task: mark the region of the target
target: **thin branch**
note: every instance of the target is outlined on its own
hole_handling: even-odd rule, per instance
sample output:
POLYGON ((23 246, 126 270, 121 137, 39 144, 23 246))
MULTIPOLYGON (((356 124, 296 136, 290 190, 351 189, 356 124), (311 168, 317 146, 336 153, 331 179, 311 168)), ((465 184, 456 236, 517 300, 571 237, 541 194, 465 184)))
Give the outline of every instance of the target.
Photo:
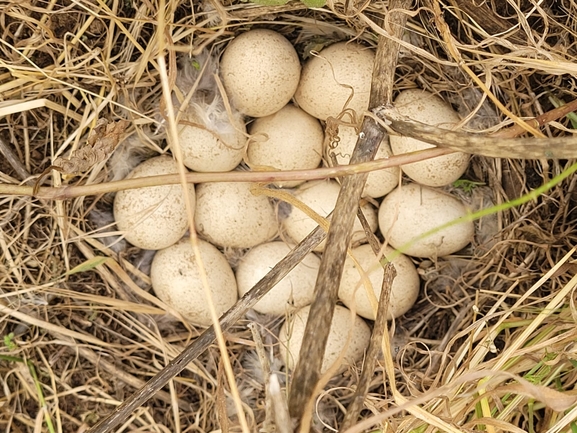
POLYGON ((462 132, 450 131, 421 123, 399 115, 391 106, 380 108, 377 112, 377 116, 382 119, 387 126, 397 134, 418 139, 440 147, 487 157, 504 158, 535 159, 572 159, 577 157, 577 138, 573 136, 549 138, 523 138, 517 139, 486 136, 462 132))
MULTIPOLYGON (((2 154, 6 160, 14 170, 18 176, 20 181, 24 181, 30 178, 31 174, 27 170, 22 162, 18 158, 9 145, 0 137, 0 154, 2 154)), ((33 184, 33 182, 29 181, 26 183, 33 184)))
POLYGON ((375 366, 377 359, 383 345, 383 335, 387 330, 387 319, 389 303, 392 285, 396 275, 396 271, 393 264, 389 262, 384 267, 384 276, 379 301, 376 319, 374 325, 362 370, 361 376, 359 380, 352 400, 347 409, 346 415, 340 430, 342 432, 353 426, 358 420, 359 415, 363 407, 364 403, 371 381, 374 376, 375 366))
MULTIPOLYGON (((352 164, 334 167, 318 168, 308 170, 248 172, 244 171, 197 173, 190 173, 186 175, 187 182, 192 183, 221 182, 251 182, 268 183, 278 181, 303 180, 312 180, 342 177, 356 173, 368 172, 424 160, 454 152, 447 149, 429 149, 422 151, 414 152, 360 164, 352 164)), ((131 189, 162 185, 177 184, 181 182, 178 174, 169 175, 154 176, 88 185, 70 185, 58 188, 48 187, 41 187, 35 197, 40 199, 53 200, 64 200, 84 196, 91 196, 131 189)), ((34 196, 32 187, 28 186, 5 184, 0 184, 0 194, 9 195, 34 196)))

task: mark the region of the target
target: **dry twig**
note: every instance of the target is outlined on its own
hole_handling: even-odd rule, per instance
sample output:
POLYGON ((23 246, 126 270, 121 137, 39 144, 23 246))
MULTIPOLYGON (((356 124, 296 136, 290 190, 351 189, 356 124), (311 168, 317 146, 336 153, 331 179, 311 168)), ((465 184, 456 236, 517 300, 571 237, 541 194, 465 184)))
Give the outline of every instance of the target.
MULTIPOLYGON (((315 390, 320 377, 320 370, 337 298, 337 293, 348 246, 351 238, 351 231, 362 191, 368 174, 356 174, 343 180, 340 193, 334 210, 315 290, 315 299, 311 306, 300 353, 305 355, 298 360, 294 373, 292 389, 289 404, 289 410, 294 420, 301 421, 300 432, 307 432, 310 426, 302 422, 302 418, 311 409, 315 390)), ((399 46, 394 40, 380 36, 374 67, 369 108, 375 108, 392 102, 393 86, 399 46)), ((366 117, 363 122, 359 138, 350 160, 352 164, 373 159, 379 146, 385 135, 384 130, 370 117, 366 117)), ((388 26, 396 38, 401 38, 407 17, 402 11, 409 9, 411 2, 406 0, 394 0, 389 5, 390 12, 388 26)))

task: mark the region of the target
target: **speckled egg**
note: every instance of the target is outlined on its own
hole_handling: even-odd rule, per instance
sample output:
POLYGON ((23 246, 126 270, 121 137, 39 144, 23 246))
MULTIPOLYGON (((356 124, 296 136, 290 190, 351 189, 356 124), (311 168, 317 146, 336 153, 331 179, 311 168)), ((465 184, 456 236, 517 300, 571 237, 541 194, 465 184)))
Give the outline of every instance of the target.
POLYGON ((276 236, 278 231, 278 225, 274 208, 266 196, 251 194, 251 183, 239 182, 217 182, 198 185, 195 218, 196 229, 199 234, 213 244, 224 247, 241 248, 249 248, 270 240, 276 236))
MULTIPOLYGON (((299 187, 295 193, 295 197, 322 217, 327 217, 333 210, 336 204, 340 190, 338 182, 332 181, 318 181, 306 182, 299 187)), ((310 217, 306 213, 294 206, 290 206, 290 212, 282 222, 285 231, 295 243, 302 241, 310 232, 316 228, 318 224, 310 217)), ((361 206, 367 221, 372 230, 376 232, 377 224, 376 211, 370 203, 363 203, 361 206)), ((352 231, 352 243, 357 242, 367 238, 359 220, 356 217, 352 231)), ((314 250, 320 252, 324 250, 325 244, 324 240, 314 250)))
MULTIPOLYGON (((195 254, 189 239, 186 238, 174 245, 157 252, 152 262, 150 275, 153 289, 157 297, 180 313, 193 324, 204 327, 211 325, 211 317, 201 277, 201 272, 195 260, 195 254)), ((234 274, 224 255, 209 243, 198 239, 198 247, 210 289, 212 299, 217 315, 221 315, 234 305, 237 299, 237 288, 234 274)))
POLYGON ((291 43, 283 35, 268 29, 255 29, 242 34, 237 37, 228 45, 223 54, 220 65, 220 72, 227 94, 236 108, 246 115, 254 117, 262 117, 275 113, 288 103, 294 94, 300 80, 301 66, 297 53, 291 43))
MULTIPOLYGON (((251 138, 247 152, 247 161, 255 170, 262 169, 289 170, 310 169, 317 168, 321 161, 324 136, 323 130, 318 120, 290 103, 272 115, 256 119, 250 127, 251 138)), ((303 182, 296 181, 292 182, 277 182, 276 186, 293 187, 303 182)))
MULTIPOLYGON (((413 89, 401 92, 396 98, 394 104, 400 115, 406 116, 413 120, 430 125, 448 129, 452 127, 460 121, 458 114, 446 103, 439 97, 423 90, 413 89)), ((470 155, 459 152, 449 154, 414 163, 403 165, 401 168, 405 174, 415 181, 423 185, 437 187, 448 185, 460 178, 468 167, 470 155)), ((390 143, 393 154, 397 155, 432 148, 436 146, 408 137, 390 135, 390 143)))
MULTIPOLYGON (((408 311, 413 305, 417 299, 420 286, 420 279, 414 264, 407 256, 401 254, 395 257, 393 255, 394 249, 386 247, 384 253, 387 258, 393 257, 393 264, 397 274, 393 281, 391 289, 387 319, 399 317, 408 311)), ((339 290, 339 298, 348 308, 352 309, 360 316, 374 321, 376 317, 367 293, 367 288, 362 284, 361 275, 356 263, 347 254, 339 290)), ((378 302, 381 293, 384 271, 370 245, 366 244, 352 249, 352 253, 357 262, 361 267, 370 281, 373 292, 378 302)))
POLYGON ((220 115, 220 119, 216 121, 197 119, 192 118, 192 123, 187 121, 179 127, 179 140, 183 155, 183 162, 189 169, 199 172, 224 172, 233 170, 242 160, 245 154, 247 141, 245 124, 238 119, 232 122, 220 115))
MULTIPOLYGON (((352 313, 346 307, 336 306, 330 329, 321 369, 323 373, 336 362, 340 355, 344 350, 343 363, 338 367, 340 372, 344 371, 348 364, 352 364, 361 359, 369 343, 370 337, 370 330, 367 324, 358 316, 352 313)), ((289 369, 294 369, 299 357, 306 325, 310 311, 310 307, 304 307, 291 316, 288 322, 284 323, 279 334, 279 349, 281 358, 289 369)))
POLYGON ((472 222, 464 220, 453 225, 436 230, 442 226, 468 214, 464 205, 456 198, 439 190, 413 183, 396 189, 384 198, 379 209, 378 217, 380 230, 387 242, 395 248, 408 255, 418 257, 439 257, 455 253, 472 241, 474 233, 474 226, 472 222), (435 230, 422 239, 421 235, 435 230))
POLYGON ((340 42, 321 50, 319 54, 310 58, 303 68, 302 77, 295 95, 299 107, 318 119, 325 120, 330 116, 336 117, 346 108, 352 109, 359 119, 368 108, 375 55, 373 51, 359 44, 340 42), (352 95, 351 101, 347 102, 352 95))
MULTIPOLYGON (((120 191, 116 194, 114 202, 114 215, 118 229, 123 233, 127 241, 140 248, 155 250, 165 248, 176 243, 185 233, 188 227, 187 211, 183 195, 183 188, 179 185, 163 185, 120 191)), ((137 166, 126 178, 134 178, 172 174, 178 173, 177 163, 170 156, 159 156, 150 159, 137 166)), ((193 185, 188 185, 187 192, 194 207, 195 201, 195 190, 193 185)))
MULTIPOLYGON (((320 258, 313 254, 308 254, 303 259, 293 270, 278 283, 262 298, 252 307, 256 311, 264 314, 283 315, 296 308, 300 308, 312 303, 315 285, 320 263, 320 258)), ((259 245, 251 249, 240 261, 236 270, 236 276, 240 297, 245 294, 279 262, 289 254, 292 248, 283 242, 278 241, 259 245)))
MULTIPOLYGON (((363 196, 375 198, 381 197, 387 194, 397 186, 400 178, 400 169, 396 166, 376 171, 370 172, 367 179, 363 192, 363 196)), ((338 139, 334 146, 329 143, 329 148, 326 153, 334 153, 338 164, 348 164, 358 138, 358 135, 354 127, 348 126, 339 126, 338 139)), ((392 153, 386 140, 382 141, 376 154, 375 159, 385 159, 392 155, 392 153)))

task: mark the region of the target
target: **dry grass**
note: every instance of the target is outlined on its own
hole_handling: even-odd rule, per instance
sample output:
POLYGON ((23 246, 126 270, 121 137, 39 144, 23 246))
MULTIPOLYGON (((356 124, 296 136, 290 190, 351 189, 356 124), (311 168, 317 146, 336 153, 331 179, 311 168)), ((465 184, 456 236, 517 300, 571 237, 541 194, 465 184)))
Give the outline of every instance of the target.
MULTIPOLYGON (((344 38, 357 38, 375 47, 386 2, 352 1, 348 12, 339 5, 311 11, 299 3, 272 7, 232 1, 178 2, 149 2, 0 1, 0 138, 13 158, 0 159, 0 334, 5 337, 0 349, 0 430, 8 432, 83 432, 107 415, 200 334, 150 294, 146 254, 121 242, 110 248, 108 238, 116 233, 112 222, 95 224, 92 211, 111 209, 110 166, 103 160, 77 178, 56 172, 45 180, 45 194, 65 185, 90 185, 90 195, 70 195, 68 201, 30 198, 33 181, 59 157, 78 149, 99 118, 130 120, 129 135, 144 142, 143 155, 162 150, 166 120, 160 115, 161 79, 158 57, 166 46, 169 81, 173 80, 178 56, 198 53, 208 47, 218 50, 235 34, 253 25, 277 29, 294 42, 300 54, 344 38)), ((418 303, 408 315, 396 321, 392 344, 399 353, 384 355, 374 375, 359 423, 349 431, 380 429, 387 432, 488 431, 568 432, 577 430, 577 320, 574 253, 575 237, 575 178, 570 176, 534 200, 497 213, 493 220, 485 218, 478 224, 490 230, 460 257, 419 263, 426 285, 418 303), (493 227, 499 235, 489 243, 493 227)), ((448 0, 437 9, 425 0, 412 10, 397 71, 396 90, 418 86, 439 94, 461 110, 464 129, 488 134, 554 109, 548 95, 567 102, 576 99, 577 9, 573 2, 486 2, 475 8, 469 0, 448 0)), ((118 431, 179 432, 239 431, 240 427, 221 354, 215 345, 186 367, 185 371, 135 413, 118 431)), ((248 323, 256 322, 267 354, 274 353, 279 320, 251 315, 226 332, 227 350, 250 431, 273 429, 265 407, 264 380, 248 323)), ((529 161, 475 157, 466 177, 488 185, 473 191, 488 203, 502 204, 523 195, 565 171, 574 161, 560 160, 529 161)), ((318 402, 315 429, 338 430, 360 372, 353 369, 333 380, 318 402)), ((533 132, 551 138, 571 135, 573 125, 562 117, 533 132)))

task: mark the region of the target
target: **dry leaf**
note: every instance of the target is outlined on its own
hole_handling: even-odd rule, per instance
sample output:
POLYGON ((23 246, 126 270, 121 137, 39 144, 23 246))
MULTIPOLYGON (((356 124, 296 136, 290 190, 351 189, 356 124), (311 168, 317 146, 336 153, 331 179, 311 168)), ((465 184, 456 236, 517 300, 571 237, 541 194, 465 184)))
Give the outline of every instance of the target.
POLYGON ((63 173, 71 175, 80 174, 89 170, 96 164, 105 160, 109 157, 118 145, 120 141, 120 136, 129 125, 129 121, 125 120, 120 120, 116 122, 109 122, 105 119, 99 119, 94 129, 90 132, 85 145, 72 153, 69 159, 65 159, 61 157, 56 158, 53 164, 40 175, 33 188, 33 195, 36 195, 43 179, 52 170, 57 170, 63 173))
POLYGON ((75 151, 71 155, 69 159, 65 159, 61 157, 56 158, 53 167, 66 174, 79 174, 87 171, 93 167, 94 165, 103 161, 113 152, 119 143, 121 135, 127 127, 129 122, 125 120, 110 123, 105 119, 99 119, 96 126, 89 134, 86 145, 75 151))

